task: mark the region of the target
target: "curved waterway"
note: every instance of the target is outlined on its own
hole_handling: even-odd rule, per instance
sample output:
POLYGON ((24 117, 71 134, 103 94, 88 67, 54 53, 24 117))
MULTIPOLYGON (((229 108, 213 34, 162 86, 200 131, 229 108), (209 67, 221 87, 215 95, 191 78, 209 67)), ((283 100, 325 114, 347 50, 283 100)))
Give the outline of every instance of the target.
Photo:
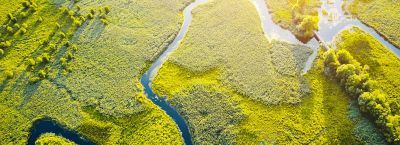
POLYGON ((81 137, 82 136, 75 131, 70 130, 53 120, 49 119, 40 119, 42 120, 35 121, 31 129, 30 137, 29 137, 27 145, 35 145, 35 142, 40 136, 41 135, 45 133, 53 133, 57 135, 61 136, 80 145, 95 145, 95 143, 81 137))
MULTIPOLYGON (((322 4, 321 8, 319 10, 319 16, 320 20, 319 25, 319 30, 314 33, 321 37, 322 41, 331 43, 337 34, 346 29, 356 26, 360 28, 368 33, 378 40, 381 44, 387 48, 394 54, 398 57, 400 57, 400 49, 396 47, 389 42, 372 28, 366 25, 359 20, 345 15, 345 13, 342 9, 343 0, 337 0, 332 4, 328 4, 328 0, 321 0, 322 4), (332 16, 326 16, 321 13, 323 9, 327 10, 332 16)), ((272 21, 272 17, 266 5, 266 0, 253 0, 253 3, 256 7, 260 17, 262 25, 263 30, 265 35, 269 40, 274 39, 286 41, 295 44, 303 44, 313 49, 313 53, 308 59, 303 70, 303 74, 310 70, 314 61, 317 56, 319 46, 319 42, 314 38, 305 44, 298 40, 291 32, 287 30, 282 28, 278 25, 272 21)))
POLYGON ((163 63, 165 62, 175 49, 177 49, 181 41, 185 36, 192 21, 192 16, 191 11, 197 6, 208 1, 206 0, 197 0, 192 3, 184 9, 183 14, 184 12, 184 21, 180 31, 171 44, 167 48, 145 73, 141 79, 141 83, 144 87, 144 90, 148 98, 155 104, 165 111, 175 122, 177 124, 186 145, 193 145, 192 141, 188 126, 183 118, 175 109, 175 108, 168 103, 165 98, 161 98, 156 95, 153 91, 151 87, 152 82, 154 78, 157 74, 163 63))

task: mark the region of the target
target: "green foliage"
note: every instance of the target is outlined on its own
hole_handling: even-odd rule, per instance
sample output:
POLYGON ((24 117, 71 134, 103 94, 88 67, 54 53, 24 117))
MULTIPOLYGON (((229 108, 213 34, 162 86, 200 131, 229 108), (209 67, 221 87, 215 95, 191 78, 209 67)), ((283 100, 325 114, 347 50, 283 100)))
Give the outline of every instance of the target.
MULTIPOLYGON (((339 62, 339 65, 333 66, 329 63, 325 63, 326 69, 333 70, 337 70, 328 75, 335 77, 345 89, 348 94, 358 99, 358 103, 362 111, 367 113, 374 118, 377 125, 383 130, 388 141, 396 144, 400 142, 399 138, 400 134, 396 129, 400 127, 397 123, 392 124, 388 119, 398 115, 398 111, 392 111, 392 104, 396 104, 398 96, 397 93, 383 93, 387 86, 391 86, 393 84, 380 84, 387 81, 379 80, 375 81, 374 79, 379 78, 378 76, 386 75, 392 71, 396 71, 395 73, 399 72, 395 70, 386 70, 381 72, 385 67, 381 68, 379 63, 385 63, 386 59, 370 60, 365 60, 373 58, 372 55, 385 55, 385 57, 394 58, 390 62, 399 60, 385 48, 380 44, 371 36, 357 28, 352 28, 352 29, 344 31, 338 37, 337 45, 340 51, 334 50, 329 50, 325 56, 325 62, 339 62), (396 95, 391 97, 390 94, 396 95), (359 49, 365 49, 361 51, 361 53, 359 49), (364 67, 360 65, 364 63, 364 67), (367 66, 371 64, 371 68, 367 66), (336 60, 332 60, 333 57, 336 60), (350 53, 352 52, 354 56, 350 53), (370 76, 370 71, 372 72, 370 76)), ((393 65, 399 65, 399 63, 393 65)))
POLYGON ((65 38, 66 36, 67 35, 63 32, 59 32, 60 39, 61 38, 65 38))
POLYGON ((173 97, 172 102, 177 109, 181 113, 179 114, 184 114, 184 118, 189 122, 190 128, 196 128, 191 130, 194 138, 193 141, 197 144, 235 144, 235 136, 231 130, 232 126, 237 125, 243 119, 243 115, 240 110, 237 103, 230 100, 228 94, 219 93, 209 88, 205 88, 202 86, 194 86, 182 92, 184 94, 189 94, 187 95, 182 95, 178 94, 173 97))
POLYGON ((106 14, 110 13, 110 8, 111 7, 107 6, 103 8, 105 9, 104 10, 106 14))
POLYGON ((353 0, 346 3, 347 11, 353 14, 363 22, 377 30, 381 34, 391 42, 399 48, 400 46, 400 29, 398 29, 400 25, 400 14, 399 16, 400 11, 399 6, 400 8, 400 3, 395 0, 353 0))
POLYGON ((318 16, 306 15, 304 17, 303 15, 303 20, 297 26, 298 31, 300 31, 296 34, 303 33, 301 37, 303 37, 310 38, 314 36, 314 31, 318 30, 319 26, 318 25, 319 20, 318 16))
MULTIPOLYGON (((0 20, 5 20, 2 24, 13 28, 12 35, 7 32, 6 27, 0 29, 5 30, 1 35, 1 49, 6 51, 6 55, 0 58, 0 80, 2 80, 0 95, 0 144, 26 144, 32 122, 45 116, 53 118, 69 128, 75 130, 88 119, 112 125, 111 136, 105 139, 108 144, 183 144, 178 128, 171 118, 144 96, 143 90, 137 88, 138 81, 148 62, 155 59, 162 51, 166 42, 171 40, 170 36, 177 33, 183 19, 180 15, 187 2, 169 1, 144 1, 125 8, 123 0, 107 1, 87 1, 81 4, 82 9, 73 17, 83 23, 86 18, 82 18, 90 13, 90 8, 101 8, 108 4, 117 15, 110 15, 109 20, 116 20, 112 27, 105 28, 100 22, 87 23, 88 27, 77 30, 69 16, 60 9, 71 4, 71 1, 58 0, 54 1, 38 1, 35 13, 32 8, 22 10, 21 3, 26 0, 2 0, 0 6, 0 20), (73 53, 74 61, 66 62, 66 67, 60 65, 62 57, 67 57, 68 52, 73 53), (43 62, 45 52, 51 58, 49 62, 36 64, 36 58, 41 57, 43 62), (87 115, 84 109, 89 106, 101 115, 87 115), (6 80, 5 70, 12 70, 14 74, 13 79, 6 80), (13 35, 22 28, 29 30, 23 35, 13 35), (71 42, 71 49, 63 47, 67 41, 71 42), (35 66, 29 66, 29 58, 33 58, 35 66), (16 29, 14 25, 18 17, 20 28, 16 29), (59 32, 64 32, 66 39, 60 39, 59 32), (22 19, 19 12, 25 12, 28 16, 22 19), (12 14, 13 22, 6 18, 8 13, 12 14), (74 50, 72 43, 76 45, 79 50, 74 50), (61 75, 66 71, 72 71, 66 75, 61 75), (138 31, 137 27, 144 27, 138 31), (24 24, 30 27, 25 28, 24 24), (9 46, 4 46, 7 42, 9 46)), ((84 134, 85 137, 92 134, 84 134)))
POLYGON ((7 79, 12 79, 14 76, 14 72, 12 71, 8 71, 10 70, 4 72, 4 73, 7 79))
POLYGON ((0 49, 0 57, 4 55, 4 50, 2 49, 0 49))
POLYGON ((314 31, 318 30, 318 24, 319 20, 318 15, 318 9, 322 3, 318 0, 265 0, 268 7, 272 16, 273 21, 283 27, 291 31, 295 35, 302 40, 308 40, 314 36, 314 31))
POLYGON ((58 136, 52 133, 47 133, 42 135, 36 140, 35 144, 38 145, 76 145, 75 143, 71 141, 60 136, 58 136))
MULTIPOLYGON (((209 71, 216 68, 221 69, 222 76, 219 78, 225 85, 229 86, 239 93, 252 99, 267 104, 274 104, 289 103, 294 104, 299 103, 304 96, 309 93, 309 89, 303 76, 300 75, 303 68, 308 57, 312 53, 311 49, 301 45, 295 45, 284 42, 276 41, 268 42, 263 33, 262 29, 253 24, 259 24, 258 13, 252 4, 243 0, 237 1, 230 1, 224 0, 202 6, 195 10, 194 14, 197 18, 193 20, 190 30, 185 37, 178 49, 173 53, 169 59, 173 63, 191 71, 200 73, 209 71), (247 31, 237 31, 245 27, 247 31), (223 16, 224 22, 220 21, 223 16), (201 13, 202 10, 208 13, 201 13), (276 87, 277 85, 283 87, 276 87)), ((164 85, 169 82, 163 82, 164 85)))

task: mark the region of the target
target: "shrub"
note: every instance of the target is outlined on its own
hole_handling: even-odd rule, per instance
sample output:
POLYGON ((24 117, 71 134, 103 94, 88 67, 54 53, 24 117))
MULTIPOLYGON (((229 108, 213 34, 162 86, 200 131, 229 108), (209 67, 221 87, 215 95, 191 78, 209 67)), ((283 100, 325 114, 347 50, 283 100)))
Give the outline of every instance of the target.
POLYGON ((28 15, 29 14, 25 12, 21 12, 20 14, 22 18, 26 18, 28 15))
POLYGON ((92 7, 92 9, 90 9, 90 14, 95 15, 95 11, 92 7))
POLYGON ((93 19, 94 17, 95 16, 91 13, 90 13, 86 16, 90 19, 93 19))
POLYGON ((67 59, 63 57, 61 59, 60 57, 60 62, 64 67, 66 65, 67 61, 67 59))
POLYGON ((7 17, 10 21, 13 17, 14 18, 12 14, 10 13, 8 13, 7 16, 7 17))
POLYGON ((22 29, 18 30, 22 33, 20 34, 24 34, 28 31, 24 28, 20 28, 22 29))
POLYGON ((74 19, 73 23, 75 27, 79 27, 83 24, 82 23, 80 20, 76 19, 74 19))
POLYGON ((77 51, 77 49, 78 49, 76 44, 73 44, 71 47, 73 51, 77 51))
POLYGON ((36 65, 36 61, 34 59, 30 58, 29 60, 28 58, 28 65, 31 66, 35 66, 36 65))
POLYGON ((14 27, 18 29, 20 28, 20 25, 17 23, 16 24, 15 22, 14 27))
POLYGON ((25 8, 24 9, 30 8, 31 6, 30 2, 29 1, 25 1, 21 3, 23 4, 21 5, 25 8))
POLYGON ((49 46, 49 50, 51 51, 55 51, 56 49, 56 45, 52 43, 50 43, 49 46))
POLYGON ((71 46, 71 42, 67 41, 68 42, 65 42, 64 46, 68 47, 71 46))
POLYGON ((12 79, 14 77, 14 73, 11 71, 5 71, 6 78, 8 79, 12 79))
POLYGON ((38 74, 41 79, 43 79, 47 78, 47 74, 45 70, 39 70, 38 74))
POLYGON ((28 28, 28 25, 25 23, 24 22, 21 26, 23 27, 21 28, 28 28))
POLYGON ((107 6, 103 8, 105 9, 104 10, 106 14, 110 13, 110 8, 111 7, 107 6))
POLYGON ((67 54, 66 58, 69 60, 73 59, 73 54, 71 52, 67 52, 67 54))
POLYGON ((37 21, 37 22, 41 23, 39 22, 43 22, 43 18, 41 17, 39 17, 37 21))
POLYGON ((105 18, 101 19, 101 21, 104 25, 108 25, 109 23, 110 22, 106 19, 105 18))
POLYGON ((60 24, 56 22, 56 29, 60 29, 61 27, 61 25, 60 24))
POLYGON ((76 13, 72 10, 69 10, 68 13, 69 16, 74 16, 75 14, 76 13))
POLYGON ((10 41, 4 41, 6 42, 1 42, 0 45, 2 47, 6 47, 4 48, 11 47, 11 45, 12 45, 10 41))
POLYGON ((0 49, 0 57, 4 55, 4 50, 2 49, 0 49))
POLYGON ((12 31, 14 31, 12 27, 8 26, 7 26, 6 30, 7 28, 7 32, 12 33, 14 32, 12 31))
POLYGON ((48 53, 44 53, 42 57, 42 61, 45 63, 51 62, 50 61, 51 57, 50 56, 48 53))
POLYGON ((60 32, 59 34, 60 38, 65 38, 66 36, 66 34, 64 32, 60 32))

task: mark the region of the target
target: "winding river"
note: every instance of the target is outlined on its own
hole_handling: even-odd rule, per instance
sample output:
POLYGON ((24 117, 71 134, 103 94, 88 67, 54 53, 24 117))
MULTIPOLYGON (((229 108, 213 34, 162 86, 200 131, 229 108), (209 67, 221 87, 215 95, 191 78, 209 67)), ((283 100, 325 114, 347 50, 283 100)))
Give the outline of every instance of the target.
POLYGON ((183 138, 186 145, 191 145, 193 144, 188 126, 182 116, 180 116, 178 112, 167 102, 165 98, 161 98, 156 95, 151 88, 151 84, 154 78, 157 74, 162 65, 172 53, 176 49, 177 49, 180 43, 186 34, 190 25, 192 21, 192 16, 191 11, 197 6, 208 1, 206 0, 197 0, 192 3, 184 9, 183 14, 184 12, 184 21, 182 25, 181 29, 171 44, 167 48, 145 73, 141 79, 141 83, 144 87, 144 90, 147 96, 153 103, 157 105, 162 109, 174 120, 178 127, 181 133, 183 138))
MULTIPOLYGON (((208 1, 206 0, 197 0, 185 8, 183 12, 184 16, 184 21, 179 32, 171 44, 167 48, 144 74, 140 81, 144 88, 146 94, 148 98, 166 112, 176 123, 182 135, 185 145, 192 145, 193 143, 188 126, 182 116, 163 98, 158 97, 153 91, 151 87, 152 82, 162 65, 179 45, 186 34, 192 21, 191 11, 197 6, 208 1)), ((322 6, 319 10, 320 21, 319 26, 320 29, 316 32, 322 39, 328 42, 333 41, 334 37, 343 30, 353 26, 357 26, 370 34, 374 37, 398 57, 400 57, 400 50, 386 40, 373 29, 357 19, 347 17, 341 7, 343 0, 338 0, 333 4, 328 4, 326 0, 321 0, 322 6), (333 19, 329 20, 329 17, 321 14, 323 9, 324 9, 333 14, 333 19)), ((311 67, 317 55, 319 46, 319 42, 314 38, 305 44, 296 39, 296 37, 289 31, 282 28, 273 22, 270 14, 264 0, 251 0, 256 7, 260 17, 264 34, 268 40, 277 39, 296 44, 299 44, 308 46, 313 49, 313 54, 308 59, 303 70, 304 75, 311 67)), ((52 120, 47 119, 43 119, 34 123, 31 130, 31 134, 28 141, 28 145, 33 145, 37 138, 44 133, 51 132, 62 136, 78 144, 92 145, 94 143, 84 139, 76 132, 69 130, 52 120)))

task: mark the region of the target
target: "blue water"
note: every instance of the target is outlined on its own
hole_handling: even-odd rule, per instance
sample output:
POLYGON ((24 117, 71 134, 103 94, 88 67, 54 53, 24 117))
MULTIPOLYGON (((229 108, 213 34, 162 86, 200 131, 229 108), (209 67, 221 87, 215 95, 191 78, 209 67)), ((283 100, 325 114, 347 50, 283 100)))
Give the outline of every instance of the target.
POLYGON ((181 29, 178 34, 173 41, 168 47, 152 65, 147 72, 143 75, 141 79, 141 83, 144 87, 144 90, 148 98, 155 104, 165 111, 175 122, 177 124, 186 145, 191 145, 193 144, 192 140, 188 126, 185 121, 179 113, 163 98, 158 97, 153 91, 151 87, 151 84, 154 78, 157 74, 162 65, 172 53, 173 51, 177 49, 181 41, 186 34, 192 21, 192 16, 191 11, 197 6, 203 3, 207 2, 207 0, 197 0, 192 3, 184 9, 184 21, 182 25, 181 29))
POLYGON ((96 144, 92 142, 81 137, 77 132, 70 130, 56 122, 56 121, 49 119, 42 119, 33 123, 33 125, 31 129, 31 133, 29 138, 28 141, 27 145, 35 145, 35 142, 40 136, 41 135, 45 133, 53 133, 55 134, 63 137, 80 145, 94 145, 96 144))

